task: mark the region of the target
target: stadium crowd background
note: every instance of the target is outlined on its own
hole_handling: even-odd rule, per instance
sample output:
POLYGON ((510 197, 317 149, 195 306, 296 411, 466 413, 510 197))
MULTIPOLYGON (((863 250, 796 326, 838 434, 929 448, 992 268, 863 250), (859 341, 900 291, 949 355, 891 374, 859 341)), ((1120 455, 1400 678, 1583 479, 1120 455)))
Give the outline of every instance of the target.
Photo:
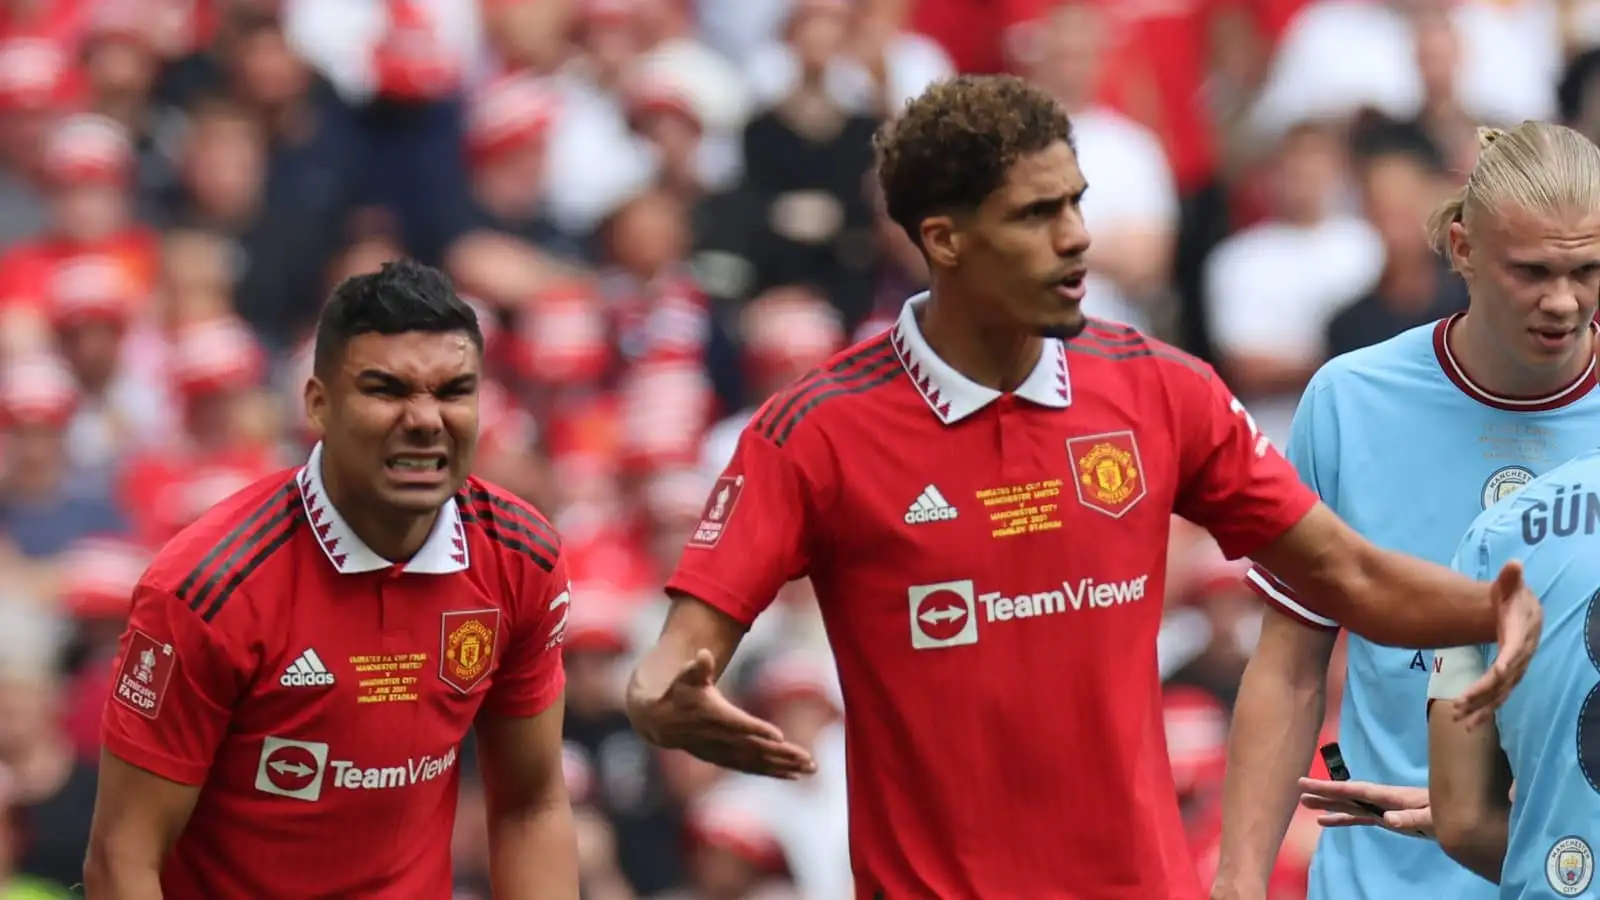
MULTIPOLYGON (((1426 248, 1425 216, 1472 162, 1474 126, 1553 118, 1600 137, 1600 3, 1593 0, 1079 0, 0 0, 0 813, 0 900, 46 897, 77 882, 92 808, 98 717, 129 591, 150 551, 218 498, 307 452, 297 397, 308 368, 308 328, 332 283, 404 253, 444 267, 480 307, 490 340, 479 472, 536 502, 562 529, 578 597, 567 629, 569 782, 578 809, 587 899, 849 897, 839 696, 807 586, 797 582, 751 634, 730 677, 740 699, 816 750, 822 772, 801 783, 757 781, 642 745, 619 708, 630 653, 659 627, 661 581, 749 412, 769 392, 893 314, 924 277, 916 250, 881 216, 870 177, 872 129, 927 83, 954 72, 1014 71, 1047 87, 1073 112, 1093 237, 1090 312, 1134 323, 1216 363, 1266 431, 1281 441, 1302 385, 1322 360, 1461 308, 1463 290, 1426 248)), ((1161 647, 1173 763, 1201 868, 1214 858, 1229 706, 1262 612, 1207 537, 1178 529, 1161 647)), ((468 755, 455 847, 462 897, 486 897, 480 804, 468 755)), ((1300 898, 1317 825, 1302 816, 1284 846, 1274 898, 1300 898)))

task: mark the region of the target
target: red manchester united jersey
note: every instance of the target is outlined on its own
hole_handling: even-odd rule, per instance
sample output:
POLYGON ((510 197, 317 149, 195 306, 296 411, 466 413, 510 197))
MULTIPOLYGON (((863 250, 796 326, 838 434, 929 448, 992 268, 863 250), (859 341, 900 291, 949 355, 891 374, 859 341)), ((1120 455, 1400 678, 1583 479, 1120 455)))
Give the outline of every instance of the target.
POLYGON ((228 499, 168 543, 137 588, 104 721, 105 749, 129 763, 173 781, 201 787, 199 801, 162 874, 167 897, 246 900, 264 897, 446 899, 452 886, 450 852, 462 739, 478 712, 516 716, 538 715, 559 697, 565 682, 559 654, 570 590, 556 534, 539 512, 475 478, 442 510, 424 546, 408 563, 391 564, 361 542, 328 500, 320 478, 320 446, 304 468, 264 479, 228 499))
POLYGON ((1165 743, 1156 653, 1171 516, 1176 513, 1209 528, 1232 558, 1279 537, 1316 503, 1207 366, 1126 327, 1097 322, 1070 343, 1047 340, 1037 367, 1013 394, 971 383, 935 356, 920 335, 914 298, 890 331, 853 348, 768 402, 747 428, 669 585, 749 623, 789 579, 809 574, 819 599, 845 694, 852 857, 858 898, 899 897, 1139 900, 1200 896, 1177 807, 1165 743))

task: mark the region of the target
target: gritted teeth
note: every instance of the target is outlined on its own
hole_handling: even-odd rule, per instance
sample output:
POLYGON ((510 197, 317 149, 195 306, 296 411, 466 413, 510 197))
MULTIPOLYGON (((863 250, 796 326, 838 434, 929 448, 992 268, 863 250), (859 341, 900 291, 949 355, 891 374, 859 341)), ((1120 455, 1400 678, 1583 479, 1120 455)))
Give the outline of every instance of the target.
POLYGON ((386 465, 391 468, 410 471, 435 471, 446 468, 447 461, 444 457, 392 457, 386 461, 386 465))

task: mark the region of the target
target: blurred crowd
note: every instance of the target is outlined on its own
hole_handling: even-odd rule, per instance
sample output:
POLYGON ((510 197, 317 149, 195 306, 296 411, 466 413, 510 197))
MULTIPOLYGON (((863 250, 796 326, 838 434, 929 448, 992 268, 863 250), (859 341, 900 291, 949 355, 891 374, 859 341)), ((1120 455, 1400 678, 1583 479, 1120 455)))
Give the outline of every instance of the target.
MULTIPOLYGON (((217 500, 264 473, 303 461, 308 445, 299 406, 314 318, 333 283, 405 254, 444 268, 478 308, 489 340, 479 472, 536 503, 561 528, 577 594, 566 635, 568 784, 578 811, 585 895, 592 900, 850 897, 840 695, 808 585, 796 581, 749 636, 728 679, 737 698, 818 755, 820 774, 797 784, 737 776, 640 743, 620 709, 621 678, 662 620, 661 584, 748 415, 767 395, 852 340, 882 328, 927 276, 917 250, 885 218, 871 178, 873 128, 929 83, 956 72, 1016 72, 1050 90, 1072 112, 1092 231, 1090 313, 1134 324, 1214 362, 1268 433, 1281 440, 1302 386, 1323 360, 1463 308, 1463 288, 1427 247, 1423 221, 1472 163, 1474 126, 1553 118, 1600 137, 1600 4, 1593 0, 121 0, 0 0, 0 761, 0 900, 56 898, 78 881, 94 793, 98 719, 130 590, 154 548, 217 500)), ((1214 859, 1229 707, 1262 610, 1206 536, 1177 528, 1161 649, 1173 767, 1201 869, 1214 859)), ((468 766, 455 843, 461 898, 486 897, 482 798, 468 766)), ((1284 848, 1275 900, 1301 897, 1316 823, 1298 819, 1284 848)))

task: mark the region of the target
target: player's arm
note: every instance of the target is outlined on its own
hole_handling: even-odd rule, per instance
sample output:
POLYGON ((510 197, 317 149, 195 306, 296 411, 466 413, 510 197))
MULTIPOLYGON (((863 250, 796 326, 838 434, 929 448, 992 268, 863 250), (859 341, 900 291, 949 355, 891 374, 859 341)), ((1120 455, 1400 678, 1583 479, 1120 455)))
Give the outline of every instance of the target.
POLYGON ((1496 639, 1496 616, 1487 585, 1476 583, 1445 568, 1375 547, 1343 522, 1300 479, 1295 470, 1259 432, 1249 414, 1216 376, 1185 379, 1191 393, 1183 412, 1201 421, 1180 421, 1184 477, 1176 512, 1208 528, 1230 559, 1248 555, 1292 589, 1310 611, 1380 644, 1422 647, 1453 646, 1496 639))
POLYGON ((161 897, 160 873, 164 860, 188 822, 217 749, 229 725, 233 705, 244 682, 239 652, 233 651, 220 627, 207 623, 172 593, 142 583, 134 595, 129 626, 122 639, 112 692, 103 717, 103 751, 84 873, 85 895, 91 900, 154 900, 161 897))
POLYGON ((480 715, 475 724, 486 801, 491 881, 494 897, 513 900, 575 900, 579 897, 577 849, 574 821, 562 774, 561 739, 564 704, 559 700, 535 716, 480 715))
POLYGON ((1538 643, 1544 611, 1522 582, 1520 565, 1508 563, 1489 584, 1474 581, 1445 568, 1376 547, 1347 526, 1300 481, 1291 466, 1273 449, 1238 402, 1214 376, 1184 378, 1175 415, 1183 475, 1175 511, 1209 529, 1229 559, 1248 555, 1295 591, 1309 610, 1377 643, 1413 647, 1453 646, 1498 640, 1502 650, 1487 676, 1461 697, 1457 712, 1482 717, 1519 681, 1538 643))
POLYGON ((1497 640, 1498 607, 1491 597, 1491 584, 1474 581, 1439 565, 1377 547, 1354 531, 1326 506, 1319 504, 1284 534, 1251 555, 1291 587, 1316 612, 1336 620, 1353 632, 1380 644, 1409 647, 1439 647, 1497 640))
POLYGON ((778 728, 737 708, 715 687, 749 625, 770 604, 783 584, 805 573, 814 484, 794 458, 796 434, 781 446, 766 424, 775 413, 770 402, 743 432, 732 461, 711 489, 704 514, 666 587, 672 603, 662 633, 634 669, 626 692, 628 715, 641 736, 659 746, 684 749, 705 760, 731 768, 788 778, 811 771, 813 763, 805 751, 785 741, 778 728))
POLYGON ((1324 719, 1328 664, 1338 632, 1330 628, 1313 627, 1271 607, 1266 613, 1259 643, 1245 670, 1232 720, 1224 791, 1221 847, 1212 898, 1262 898, 1300 796, 1298 781, 1309 769, 1324 719))
POLYGON ((1510 794, 1512 775, 1493 722, 1468 730, 1452 712, 1453 701, 1487 669, 1483 652, 1477 645, 1437 651, 1429 686, 1428 716, 1429 732, 1429 792, 1436 838, 1449 857, 1486 879, 1499 883, 1509 835, 1510 794))
MULTIPOLYGON (((1218 900, 1246 900, 1263 897, 1300 794, 1297 779, 1308 771, 1324 719, 1328 665, 1338 633, 1337 625, 1302 608, 1287 587, 1258 566, 1249 573, 1245 582, 1268 602, 1259 643, 1245 670, 1230 731, 1229 756, 1224 791, 1221 846, 1212 896, 1218 900)), ((1324 497, 1338 493, 1338 423, 1327 387, 1316 380, 1301 400, 1292 426, 1287 455, 1304 483, 1324 497)))
POLYGON ((577 900, 579 893, 576 830, 562 770, 562 735, 565 677, 561 649, 573 597, 564 556, 558 552, 545 569, 529 561, 522 591, 512 602, 515 612, 506 652, 474 724, 485 794, 492 895, 510 900, 577 900))

